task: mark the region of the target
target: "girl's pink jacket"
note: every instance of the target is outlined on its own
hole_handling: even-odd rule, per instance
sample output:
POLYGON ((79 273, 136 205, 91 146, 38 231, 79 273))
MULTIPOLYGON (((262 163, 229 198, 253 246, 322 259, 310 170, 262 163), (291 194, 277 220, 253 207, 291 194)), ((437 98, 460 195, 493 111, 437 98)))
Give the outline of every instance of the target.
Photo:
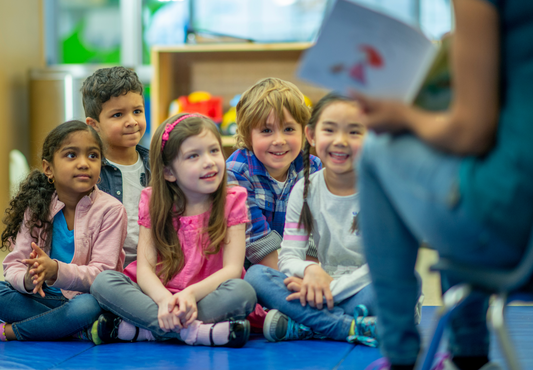
MULTIPOLYGON (((89 293, 91 284, 99 273, 105 270, 111 270, 122 271, 125 257, 123 246, 127 231, 127 216, 124 206, 115 198, 100 190, 95 185, 95 190, 89 195, 84 197, 78 202, 75 212, 74 240, 75 248, 74 255, 71 263, 58 262, 57 279, 52 286, 60 289, 65 297, 70 299, 80 293, 89 293)), ((29 215, 27 211, 14 245, 12 251, 8 254, 3 262, 5 280, 21 293, 32 294, 24 288, 24 278, 28 266, 20 261, 27 259, 32 251, 31 242, 35 241, 26 225, 29 215)), ((54 193, 50 207, 51 219, 66 205, 57 199, 57 193, 54 193)), ((40 239, 36 242, 40 247, 44 246, 44 240, 40 239)))

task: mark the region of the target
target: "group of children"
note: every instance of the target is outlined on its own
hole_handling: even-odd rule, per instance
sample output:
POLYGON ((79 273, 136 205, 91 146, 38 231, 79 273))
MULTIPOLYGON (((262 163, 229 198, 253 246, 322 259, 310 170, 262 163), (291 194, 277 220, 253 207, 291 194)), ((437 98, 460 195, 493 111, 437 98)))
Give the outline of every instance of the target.
MULTIPOLYGON (((358 200, 355 164, 365 133, 356 102, 335 94, 326 95, 310 112, 303 95, 294 84, 275 78, 264 78, 245 92, 237 106, 237 149, 226 161, 217 125, 203 115, 185 113, 170 117, 154 132, 149 151, 138 144, 146 129, 143 88, 134 72, 121 67, 99 69, 83 83, 82 92, 87 122, 70 121, 57 126, 44 140, 41 171, 33 170, 7 208, 1 248, 10 251, 3 263, 5 278, 0 287, 0 340, 49 340, 74 337, 99 343, 176 339, 191 345, 242 347, 254 328, 260 327, 269 341, 315 338, 326 338, 377 345, 374 295, 358 228, 358 200)), ((419 309, 412 319, 419 320, 419 309)))

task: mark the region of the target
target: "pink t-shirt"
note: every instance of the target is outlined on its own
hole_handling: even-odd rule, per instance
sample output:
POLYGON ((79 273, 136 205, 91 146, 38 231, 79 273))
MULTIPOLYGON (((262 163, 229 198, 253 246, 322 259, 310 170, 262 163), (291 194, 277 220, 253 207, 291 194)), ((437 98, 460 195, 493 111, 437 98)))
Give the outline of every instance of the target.
MULTIPOLYGON (((180 222, 180 227, 178 231, 178 236, 184 255, 185 260, 183 269, 178 273, 166 284, 166 288, 173 294, 183 290, 187 287, 203 280, 223 268, 223 248, 216 254, 206 256, 201 252, 210 245, 207 233, 201 231, 208 226, 210 210, 202 214, 193 216, 184 216, 174 219, 174 227, 178 230, 178 218, 180 222)), ((227 188, 225 212, 228 227, 248 222, 247 207, 246 208, 247 191, 243 187, 236 186, 227 188)), ((151 228, 149 206, 152 188, 148 187, 142 190, 139 206, 138 224, 147 228, 151 228)), ((123 272, 135 282, 137 282, 137 261, 133 261, 123 272)))

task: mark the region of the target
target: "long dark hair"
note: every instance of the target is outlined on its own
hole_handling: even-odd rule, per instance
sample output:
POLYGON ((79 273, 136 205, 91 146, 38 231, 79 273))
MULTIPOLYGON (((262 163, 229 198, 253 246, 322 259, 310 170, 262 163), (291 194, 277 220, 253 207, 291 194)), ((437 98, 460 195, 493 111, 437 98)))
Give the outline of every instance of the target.
MULTIPOLYGON (((16 238, 24 220, 25 213, 29 212, 29 218, 25 226, 29 229, 30 234, 37 244, 39 239, 45 240, 45 245, 40 247, 46 251, 50 248, 51 241, 53 220, 50 219, 50 205, 55 188, 43 172, 34 169, 20 185, 18 193, 10 202, 3 220, 6 227, 2 234, 0 250, 10 250, 12 245, 16 243, 16 238)), ((103 145, 101 139, 93 128, 81 121, 73 120, 59 125, 48 134, 44 141, 42 151, 42 159, 52 163, 54 155, 61 147, 70 134, 80 131, 90 132, 99 146, 103 161, 103 145)))
MULTIPOLYGON (((308 140, 306 138, 305 142, 303 158, 304 166, 304 181, 303 204, 298 224, 298 226, 303 225, 306 232, 310 236, 313 226, 313 216, 308 204, 307 199, 310 187, 310 150, 311 146, 308 140)), ((313 108, 311 116, 307 125, 311 131, 315 131, 318 122, 324 110, 333 103, 342 102, 351 104, 355 104, 354 101, 344 96, 334 93, 330 93, 319 100, 319 101, 313 108)), ((350 232, 354 233, 357 229, 358 215, 354 215, 350 232)))
MULTIPOLYGON (((196 115, 185 118, 173 128, 162 151, 162 137, 167 126, 189 113, 172 116, 162 123, 155 132, 150 146, 150 165, 152 173, 151 181, 152 191, 150 202, 151 233, 159 259, 157 274, 166 285, 184 266, 184 254, 176 230, 173 225, 173 220, 185 213, 187 200, 184 193, 176 183, 164 180, 164 169, 171 164, 178 155, 182 143, 188 138, 199 134, 204 130, 210 130, 217 139, 222 151, 222 143, 220 134, 215 124, 207 117, 196 115)), ((211 196, 212 206, 207 228, 210 241, 209 247, 201 252, 205 255, 216 254, 220 251, 221 246, 225 239, 227 231, 227 223, 224 216, 225 209, 227 182, 227 176, 224 168, 224 176, 218 188, 211 196)))

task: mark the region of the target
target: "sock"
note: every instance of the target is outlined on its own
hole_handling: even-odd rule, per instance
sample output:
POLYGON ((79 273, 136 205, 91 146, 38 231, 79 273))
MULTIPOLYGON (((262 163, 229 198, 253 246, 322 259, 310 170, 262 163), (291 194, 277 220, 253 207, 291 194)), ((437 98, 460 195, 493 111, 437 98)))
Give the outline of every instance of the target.
POLYGON ((5 331, 6 323, 1 323, 0 326, 0 341, 8 342, 6 341, 8 341, 6 336, 5 331))
MULTIPOLYGON (((137 328, 132 324, 123 320, 119 325, 118 330, 118 338, 126 341, 130 341, 134 339, 137 328)), ((139 333, 135 341, 155 341, 155 337, 153 335, 150 331, 145 329, 139 328, 139 333)))
POLYGON ((92 325, 90 327, 83 329, 76 333, 72 335, 72 338, 88 341, 93 341, 91 333, 92 325))
POLYGON ((223 345, 228 343, 229 333, 229 322, 222 322, 214 324, 204 324, 200 321, 197 320, 187 328, 180 331, 180 335, 183 341, 190 345, 200 345, 211 346, 210 335, 211 329, 214 325, 212 336, 214 345, 223 345))
POLYGON ((212 336, 214 345, 223 345, 228 343, 230 325, 229 322, 221 322, 214 324, 204 324, 200 325, 198 330, 197 345, 203 345, 210 346, 211 344, 210 337, 211 327, 214 326, 212 336))
POLYGON ((355 320, 352 320, 351 326, 349 332, 349 336, 351 336, 355 335, 355 320))
POLYGON ((462 370, 479 369, 489 362, 488 356, 454 356, 452 359, 453 363, 460 369, 462 370))

